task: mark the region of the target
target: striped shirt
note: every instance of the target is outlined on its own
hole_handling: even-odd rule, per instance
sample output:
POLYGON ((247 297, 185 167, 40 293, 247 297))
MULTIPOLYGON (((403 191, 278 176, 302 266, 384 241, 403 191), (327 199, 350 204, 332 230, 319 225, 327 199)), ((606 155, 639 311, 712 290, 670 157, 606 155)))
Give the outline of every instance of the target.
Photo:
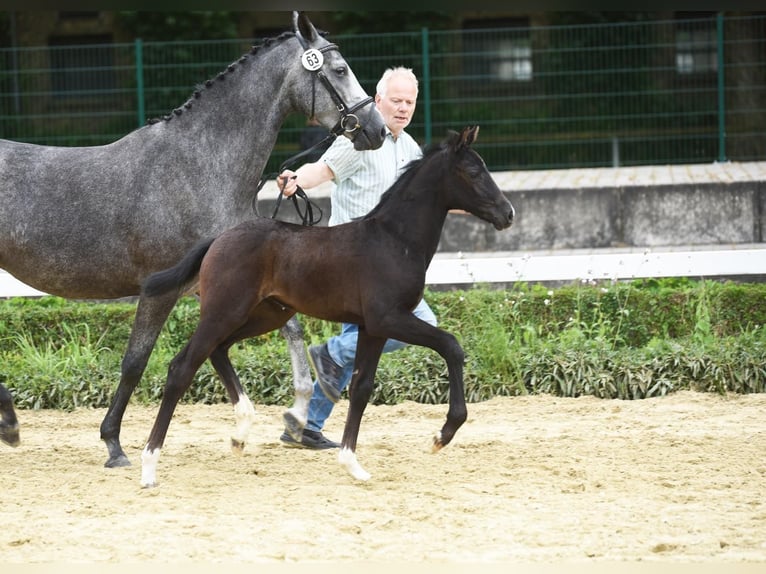
POLYGON ((375 150, 356 151, 348 138, 338 137, 321 158, 334 174, 334 186, 331 192, 331 216, 329 222, 330 226, 341 224, 364 216, 376 206, 384 192, 392 185, 409 162, 422 156, 422 149, 410 135, 402 131, 395 141, 389 129, 381 147, 375 150))

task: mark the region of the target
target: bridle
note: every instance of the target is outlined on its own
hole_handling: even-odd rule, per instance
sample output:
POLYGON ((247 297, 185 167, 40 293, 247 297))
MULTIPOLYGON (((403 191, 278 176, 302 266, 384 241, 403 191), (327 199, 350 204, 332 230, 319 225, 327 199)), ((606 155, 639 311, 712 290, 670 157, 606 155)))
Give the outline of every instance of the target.
MULTIPOLYGON (((275 177, 297 161, 338 136, 347 133, 352 134, 363 127, 355 112, 368 105, 374 103, 374 98, 369 96, 349 107, 321 69, 324 62, 324 53, 333 50, 340 50, 336 44, 330 43, 320 48, 312 48, 300 32, 296 29, 295 34, 304 50, 301 59, 304 68, 313 74, 311 117, 314 117, 316 93, 316 80, 318 79, 329 93, 340 114, 340 119, 326 137, 309 148, 289 158, 282 163, 277 173, 271 173, 262 177, 257 187, 253 202, 254 211, 258 215, 257 204, 257 195, 264 185, 266 181, 275 177)), ((290 198, 303 225, 314 225, 321 221, 322 213, 321 209, 309 199, 304 190, 299 185, 296 191, 290 198), (306 207, 302 211, 298 202, 299 198, 305 201, 306 207), (314 206, 319 212, 318 218, 314 218, 313 210, 314 206)), ((280 207, 283 195, 280 191, 271 219, 275 218, 280 207)))
POLYGON ((324 58, 323 54, 332 50, 340 50, 336 44, 330 43, 320 48, 312 48, 300 32, 296 29, 295 34, 304 50, 301 59, 304 68, 314 74, 312 85, 312 104, 310 117, 314 117, 316 93, 316 80, 318 79, 329 93, 341 116, 338 122, 330 132, 336 136, 344 133, 353 133, 362 127, 356 112, 366 106, 374 103, 374 98, 369 96, 349 107, 334 87, 322 69, 324 58))

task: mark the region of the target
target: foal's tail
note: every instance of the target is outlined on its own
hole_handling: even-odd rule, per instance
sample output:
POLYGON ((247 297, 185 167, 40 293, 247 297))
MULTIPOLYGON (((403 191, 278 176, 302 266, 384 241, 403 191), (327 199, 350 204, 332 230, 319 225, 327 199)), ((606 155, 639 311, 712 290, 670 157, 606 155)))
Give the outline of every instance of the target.
POLYGON ((143 284, 142 293, 150 297, 164 294, 174 290, 178 290, 190 284, 198 276, 202 261, 209 249, 215 238, 211 238, 201 241, 196 245, 174 266, 164 270, 153 273, 146 278, 143 284))

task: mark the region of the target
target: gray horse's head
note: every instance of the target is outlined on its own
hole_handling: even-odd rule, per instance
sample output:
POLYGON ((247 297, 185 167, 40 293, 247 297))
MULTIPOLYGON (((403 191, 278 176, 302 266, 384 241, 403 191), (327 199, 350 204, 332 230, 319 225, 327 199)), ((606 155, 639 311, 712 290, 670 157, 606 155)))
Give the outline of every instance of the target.
MULTIPOLYGON (((298 102, 309 102, 309 108, 303 110, 307 116, 314 116, 320 124, 339 135, 343 135, 353 141, 356 150, 378 149, 381 145, 385 136, 385 123, 372 98, 366 93, 336 46, 325 39, 303 13, 293 12, 293 30, 297 40, 301 45, 301 68, 291 80, 294 84, 298 102)), ((301 107, 306 104, 297 104, 301 107)))

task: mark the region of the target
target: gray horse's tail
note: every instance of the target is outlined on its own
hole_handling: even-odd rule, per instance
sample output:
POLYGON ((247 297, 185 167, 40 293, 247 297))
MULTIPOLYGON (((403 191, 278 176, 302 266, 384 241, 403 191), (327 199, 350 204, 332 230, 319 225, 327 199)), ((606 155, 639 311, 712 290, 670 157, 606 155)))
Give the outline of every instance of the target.
POLYGON ((150 297, 164 294, 174 290, 178 290, 190 284, 197 277, 203 259, 215 238, 211 238, 202 241, 195 245, 175 266, 153 273, 146 278, 143 284, 142 293, 150 297))

